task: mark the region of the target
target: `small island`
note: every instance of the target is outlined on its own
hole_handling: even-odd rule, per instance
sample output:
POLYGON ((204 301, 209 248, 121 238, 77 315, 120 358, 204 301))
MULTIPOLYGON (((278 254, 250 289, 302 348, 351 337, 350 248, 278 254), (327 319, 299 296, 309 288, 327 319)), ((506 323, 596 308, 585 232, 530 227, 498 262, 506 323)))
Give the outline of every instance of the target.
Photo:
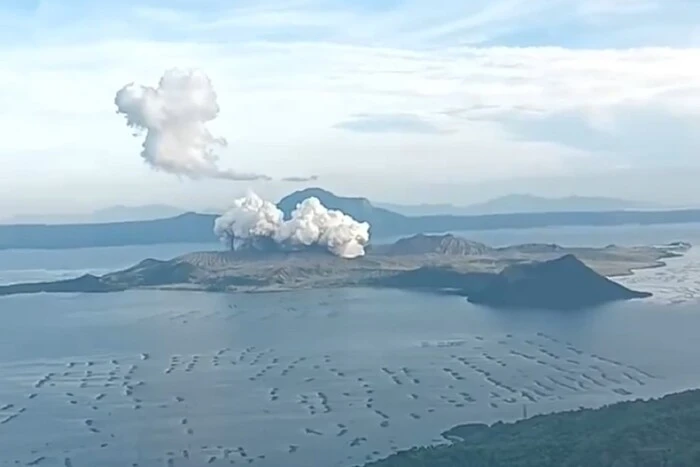
POLYGON ((691 245, 680 242, 659 246, 638 247, 570 248, 548 244, 529 244, 495 248, 452 235, 425 235, 421 234, 399 240, 392 244, 369 247, 366 255, 353 259, 340 258, 318 248, 287 251, 272 248, 265 242, 234 251, 216 251, 191 253, 167 261, 147 259, 130 268, 100 276, 86 275, 73 279, 52 282, 16 284, 0 286, 0 295, 72 292, 100 293, 139 289, 189 290, 220 292, 267 292, 308 288, 364 287, 381 287, 411 289, 463 295, 472 302, 496 308, 538 308, 564 310, 592 307, 615 301, 647 297, 649 293, 633 291, 614 282, 607 277, 630 274, 632 270, 664 266, 663 259, 682 255, 691 245))

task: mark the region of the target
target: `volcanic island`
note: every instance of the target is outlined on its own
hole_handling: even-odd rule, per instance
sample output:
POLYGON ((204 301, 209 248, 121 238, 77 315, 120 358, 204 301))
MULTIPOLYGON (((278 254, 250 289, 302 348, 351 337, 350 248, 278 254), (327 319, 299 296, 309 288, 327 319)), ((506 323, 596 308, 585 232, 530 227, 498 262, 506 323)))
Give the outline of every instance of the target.
POLYGON ((0 285, 0 295, 73 292, 99 293, 141 289, 179 290, 239 293, 287 291, 297 289, 355 287, 386 287, 463 295, 471 302, 499 308, 581 309, 616 301, 649 297, 650 293, 630 290, 610 279, 641 269, 665 266, 664 259, 681 256, 691 247, 687 242, 676 242, 658 246, 627 247, 611 245, 601 248, 565 247, 554 244, 524 244, 497 248, 449 234, 439 235, 418 234, 386 245, 368 245, 365 255, 351 259, 340 257, 318 247, 288 250, 272 242, 250 242, 234 251, 209 251, 189 253, 169 260, 147 259, 129 268, 100 276, 86 275, 72 279, 50 282, 0 285))

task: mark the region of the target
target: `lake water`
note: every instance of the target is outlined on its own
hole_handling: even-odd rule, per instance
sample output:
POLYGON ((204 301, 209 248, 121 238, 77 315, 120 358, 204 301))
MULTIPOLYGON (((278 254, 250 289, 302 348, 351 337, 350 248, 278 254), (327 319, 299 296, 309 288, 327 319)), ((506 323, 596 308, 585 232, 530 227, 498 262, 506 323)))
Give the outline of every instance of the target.
MULTIPOLYGON (((652 299, 574 313, 496 311, 468 304, 461 298, 387 290, 343 289, 257 295, 140 291, 103 295, 86 294, 17 296, 0 298, 0 465, 92 466, 199 466, 203 465, 308 466, 353 466, 414 445, 440 442, 439 432, 458 423, 519 418, 525 409, 528 414, 603 404, 629 398, 649 397, 698 386, 700 341, 695 337, 700 326, 700 254, 694 249, 684 258, 670 260, 666 268, 643 271, 622 280, 632 286, 657 293, 652 299)), ((41 280, 126 267, 148 256, 165 258, 202 247, 190 245, 52 251, 0 252, 1 281, 41 280)), ((510 242, 505 231, 494 233, 492 244, 551 240, 562 244, 655 243, 698 238, 694 225, 680 228, 646 228, 642 234, 617 228, 515 232, 510 242)))

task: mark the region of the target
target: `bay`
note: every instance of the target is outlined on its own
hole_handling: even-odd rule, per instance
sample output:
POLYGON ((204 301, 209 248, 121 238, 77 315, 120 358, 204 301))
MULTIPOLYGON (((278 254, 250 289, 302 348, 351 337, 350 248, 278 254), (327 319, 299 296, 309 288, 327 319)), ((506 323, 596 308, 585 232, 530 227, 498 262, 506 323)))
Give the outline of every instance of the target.
MULTIPOLYGON (((0 298, 0 453, 0 465, 155 466, 252 464, 262 466, 358 465, 410 446, 442 442, 438 433, 458 423, 517 419, 523 415, 605 404, 630 398, 655 396, 697 386, 698 287, 700 257, 693 248, 686 257, 669 260, 666 268, 641 271, 620 281, 657 293, 655 298, 580 312, 498 311, 472 305, 460 298, 390 290, 349 289, 302 291, 268 294, 215 294, 154 291, 134 291, 104 295, 83 294, 15 296, 0 298)), ((165 258, 201 247, 169 245, 112 249, 0 252, 3 282, 22 277, 45 278, 126 267, 148 256, 165 258)), ((584 237, 607 243, 638 243, 639 237, 617 230, 570 233, 551 232, 531 238, 578 245, 584 237)), ((692 239, 695 229, 645 231, 646 243, 692 239)))

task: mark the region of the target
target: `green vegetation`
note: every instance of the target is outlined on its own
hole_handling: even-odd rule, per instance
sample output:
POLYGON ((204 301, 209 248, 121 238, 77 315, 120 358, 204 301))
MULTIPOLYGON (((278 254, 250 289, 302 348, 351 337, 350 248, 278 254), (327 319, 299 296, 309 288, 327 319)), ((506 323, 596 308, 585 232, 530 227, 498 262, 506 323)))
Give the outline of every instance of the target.
POLYGON ((414 449, 398 453, 387 458, 367 465, 374 467, 615 467, 688 467, 700 465, 700 390, 693 390, 648 401, 623 402, 594 410, 589 409, 538 416, 512 424, 498 423, 491 425, 467 425, 455 427, 443 435, 451 437, 458 437, 463 440, 450 445, 414 449))

